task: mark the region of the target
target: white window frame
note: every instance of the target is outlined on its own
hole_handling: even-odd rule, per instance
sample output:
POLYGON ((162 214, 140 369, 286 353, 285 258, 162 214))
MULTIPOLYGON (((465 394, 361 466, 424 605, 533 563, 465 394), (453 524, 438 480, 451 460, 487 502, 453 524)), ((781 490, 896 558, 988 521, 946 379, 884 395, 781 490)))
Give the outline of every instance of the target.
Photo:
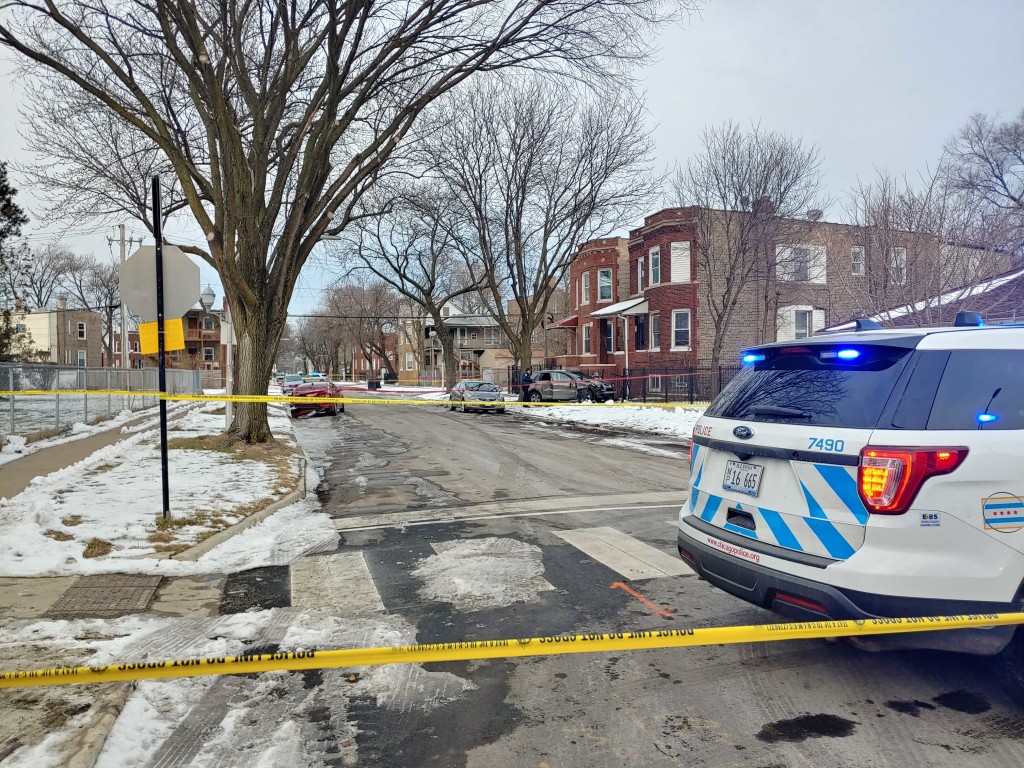
POLYGON ((662 388, 662 377, 659 375, 650 375, 648 378, 648 390, 651 392, 661 392, 662 388))
POLYGON ((405 365, 407 371, 410 371, 414 369, 414 353, 411 351, 407 351, 405 359, 406 367, 405 365))
POLYGON ((114 341, 114 353, 118 353, 119 354, 121 350, 121 341, 118 337, 114 341))
POLYGON ((134 341, 132 347, 133 345, 132 351, 136 353, 140 353, 140 345, 139 341, 134 341))
POLYGON ((77 363, 78 367, 87 367, 88 365, 87 361, 88 357, 87 354, 87 350, 79 349, 77 352, 77 363))
POLYGON ((688 241, 678 241, 670 243, 670 282, 675 283, 687 284, 691 282, 691 243, 688 241))
POLYGON ((827 284, 827 249, 823 246, 801 243, 786 245, 780 245, 776 247, 776 281, 781 282, 796 282, 814 284, 827 284), (794 273, 793 251, 795 248, 806 249, 808 253, 808 269, 807 280, 796 280, 794 273))
POLYGON ((649 261, 649 286, 661 285, 661 261, 660 246, 655 246, 650 248, 648 253, 649 261))
POLYGON ((610 303, 614 299, 613 282, 614 275, 612 268, 600 268, 597 273, 598 275, 598 292, 597 297, 598 303, 610 303), (605 287, 607 287, 607 299, 602 296, 605 287), (607 273, 607 283, 605 284, 602 278, 607 273))
POLYGON ((692 346, 692 321, 690 309, 677 309, 672 311, 672 329, 671 350, 676 351, 689 351, 692 346), (677 316, 685 313, 687 320, 686 326, 687 336, 687 343, 683 346, 676 343, 677 323, 677 316))
POLYGON ((866 263, 866 251, 864 246, 851 246, 851 275, 856 276, 864 276, 866 263))
POLYGON ((637 292, 639 293, 643 291, 645 287, 644 279, 645 277, 645 266, 646 262, 643 256, 638 258, 637 267, 637 292))
POLYGON ((582 355, 588 355, 592 354, 592 325, 589 323, 582 325, 582 355))
POLYGON ((215 362, 215 350, 213 346, 205 345, 203 347, 203 362, 215 362))
POLYGON ((649 331, 650 345, 647 351, 656 352, 660 351, 661 330, 660 321, 660 311, 649 312, 649 331))
POLYGON ((86 323, 82 322, 77 322, 77 338, 80 340, 86 340, 87 327, 86 323))
POLYGON ((796 312, 808 312, 810 321, 808 337, 813 336, 815 332, 825 327, 825 313, 823 309, 818 309, 811 305, 786 305, 778 308, 777 315, 776 342, 796 341, 796 312))
POLYGON ((898 285, 905 285, 907 281, 907 249, 904 247, 892 247, 889 252, 889 273, 892 283, 898 285))
POLYGON ((590 272, 585 272, 582 276, 581 301, 581 305, 590 305, 591 302, 590 297, 590 272))
POLYGON ((793 324, 794 332, 794 340, 799 340, 808 338, 813 335, 813 309, 794 309, 793 314, 794 320, 793 324), (801 317, 805 318, 805 321, 802 336, 799 321, 801 317))

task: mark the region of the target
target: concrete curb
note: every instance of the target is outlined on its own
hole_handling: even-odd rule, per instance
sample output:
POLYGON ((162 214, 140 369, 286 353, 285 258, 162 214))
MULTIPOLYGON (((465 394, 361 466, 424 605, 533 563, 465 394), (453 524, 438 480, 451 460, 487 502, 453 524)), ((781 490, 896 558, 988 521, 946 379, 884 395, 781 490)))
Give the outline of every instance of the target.
POLYGON ((126 704, 128 698, 137 685, 133 682, 109 684, 109 689, 101 693, 92 709, 90 722, 84 725, 72 742, 75 746, 66 763, 67 768, 93 768, 113 726, 126 704))

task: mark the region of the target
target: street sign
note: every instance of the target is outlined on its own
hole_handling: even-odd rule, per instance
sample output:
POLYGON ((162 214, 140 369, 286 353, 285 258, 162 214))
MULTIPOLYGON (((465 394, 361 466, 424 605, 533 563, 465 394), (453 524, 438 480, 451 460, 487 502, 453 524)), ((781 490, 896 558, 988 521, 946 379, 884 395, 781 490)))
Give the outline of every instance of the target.
MULTIPOLYGON (((156 246, 142 246, 119 266, 119 284, 123 301, 146 322, 157 321, 156 265, 156 246)), ((174 246, 164 245, 162 250, 164 295, 164 319, 180 318, 200 300, 200 269, 184 252, 174 246)))

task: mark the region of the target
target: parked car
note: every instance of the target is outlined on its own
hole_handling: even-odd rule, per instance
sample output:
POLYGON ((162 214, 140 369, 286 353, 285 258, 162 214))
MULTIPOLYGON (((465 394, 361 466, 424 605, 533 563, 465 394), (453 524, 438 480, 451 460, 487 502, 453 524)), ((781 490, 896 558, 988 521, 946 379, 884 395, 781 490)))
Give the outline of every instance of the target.
POLYGON ((308 383, 309 382, 319 383, 329 381, 328 377, 324 374, 317 372, 312 372, 303 376, 303 381, 308 383))
POLYGON ((290 415, 294 418, 304 418, 316 415, 337 415, 345 411, 344 403, 322 402, 317 402, 315 398, 340 398, 344 396, 342 390, 328 381, 322 383, 316 382, 302 383, 294 387, 288 395, 302 398, 302 400, 290 402, 290 415))
MULTIPOLYGON (((691 452, 689 502, 679 513, 678 551, 683 559, 711 584, 749 602, 799 620, 854 619, 1018 612, 1024 606, 1024 327, 968 327, 884 330, 877 327, 852 333, 820 336, 750 349, 743 354, 744 366, 695 424, 691 452)), ((1008 626, 857 639, 856 645, 873 648, 930 648, 988 655, 1000 653, 1006 677, 1019 697, 1024 690, 1024 629, 1008 626)))
POLYGON ((451 389, 448 409, 453 412, 457 407, 464 413, 470 410, 491 410, 497 413, 505 413, 504 393, 494 384, 478 380, 461 380, 451 389), (487 405, 474 404, 481 402, 487 405))
POLYGON ((527 399, 534 403, 548 401, 558 402, 571 401, 580 402, 590 400, 601 402, 614 398, 614 389, 611 384, 578 372, 562 370, 540 370, 533 375, 533 381, 527 392, 527 399))
POLYGON ((285 375, 281 384, 282 390, 285 395, 289 394, 298 386, 304 383, 302 374, 288 374, 285 375))

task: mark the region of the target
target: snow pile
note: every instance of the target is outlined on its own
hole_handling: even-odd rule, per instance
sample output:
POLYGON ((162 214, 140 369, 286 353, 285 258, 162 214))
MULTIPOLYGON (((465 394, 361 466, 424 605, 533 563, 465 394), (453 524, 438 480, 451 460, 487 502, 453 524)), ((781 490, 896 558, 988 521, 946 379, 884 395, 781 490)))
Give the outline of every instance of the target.
POLYGON ((656 407, 652 406, 594 405, 586 406, 559 406, 525 407, 518 410, 525 416, 551 422, 577 424, 627 430, 690 439, 695 423, 703 414, 705 408, 697 406, 656 407))
POLYGON ((26 452, 27 441, 25 437, 17 435, 10 435, 3 441, 2 454, 21 454, 26 452))
POLYGON ((425 582, 419 593, 423 598, 443 602, 450 602, 463 611, 472 611, 538 600, 538 592, 552 589, 542 577, 544 570, 541 548, 510 538, 489 537, 440 543, 433 545, 438 554, 422 560, 412 574, 425 582))

